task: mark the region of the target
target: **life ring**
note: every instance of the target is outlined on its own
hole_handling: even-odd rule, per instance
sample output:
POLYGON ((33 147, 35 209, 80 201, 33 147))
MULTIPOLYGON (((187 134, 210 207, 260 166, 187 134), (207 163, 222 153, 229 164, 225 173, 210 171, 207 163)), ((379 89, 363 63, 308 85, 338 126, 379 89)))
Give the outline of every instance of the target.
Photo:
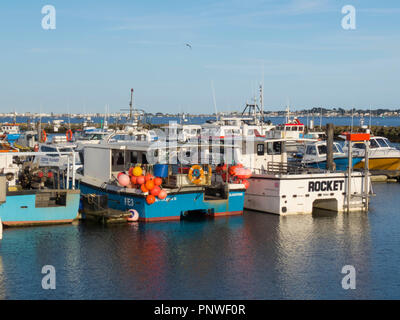
POLYGON ((200 184, 204 177, 204 172, 203 168, 199 165, 193 165, 190 169, 188 173, 188 177, 191 182, 195 184, 200 184))
POLYGON ((128 211, 130 215, 131 216, 127 217, 127 221, 130 222, 135 222, 139 220, 139 215, 138 211, 137 211, 134 209, 129 209, 128 211))
POLYGON ((41 138, 41 142, 44 143, 47 141, 47 135, 44 129, 43 128, 41 138))
MULTIPOLYGON (((188 176, 188 177, 191 182, 195 184, 200 184, 204 179, 204 174, 205 176, 204 169, 199 165, 194 165, 189 169, 188 176)), ((209 179, 212 175, 212 168, 209 164, 208 166, 208 173, 209 179)))
POLYGON ((69 129, 68 131, 67 129, 66 136, 67 141, 70 141, 68 142, 72 141, 73 137, 73 133, 71 129, 69 129))

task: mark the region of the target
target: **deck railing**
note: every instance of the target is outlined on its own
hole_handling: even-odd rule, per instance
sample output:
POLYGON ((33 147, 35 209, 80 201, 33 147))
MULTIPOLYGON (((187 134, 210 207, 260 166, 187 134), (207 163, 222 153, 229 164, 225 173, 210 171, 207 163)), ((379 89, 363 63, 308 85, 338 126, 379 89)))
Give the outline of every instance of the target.
POLYGON ((314 168, 306 167, 304 165, 296 163, 292 163, 272 162, 268 162, 266 168, 261 168, 253 169, 254 174, 292 174, 315 173, 320 173, 325 171, 323 170, 318 168, 314 168))

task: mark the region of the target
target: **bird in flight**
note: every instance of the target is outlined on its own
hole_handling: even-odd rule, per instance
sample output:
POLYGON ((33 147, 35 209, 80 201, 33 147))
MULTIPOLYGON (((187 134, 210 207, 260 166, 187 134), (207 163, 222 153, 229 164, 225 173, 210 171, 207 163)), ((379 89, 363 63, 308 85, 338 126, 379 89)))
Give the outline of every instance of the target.
POLYGON ((190 44, 186 43, 185 45, 191 49, 192 49, 192 48, 190 44))

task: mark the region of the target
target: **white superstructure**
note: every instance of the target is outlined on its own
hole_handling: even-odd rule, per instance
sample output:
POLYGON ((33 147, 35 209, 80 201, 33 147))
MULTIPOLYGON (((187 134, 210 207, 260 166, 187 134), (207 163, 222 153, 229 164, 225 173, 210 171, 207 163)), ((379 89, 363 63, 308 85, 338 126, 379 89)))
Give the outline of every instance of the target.
POLYGON ((367 203, 371 185, 369 176, 365 177, 362 172, 352 172, 350 182, 348 172, 330 172, 312 168, 305 168, 287 163, 287 139, 255 139, 251 141, 245 141, 239 160, 243 165, 252 169, 253 174, 249 180, 250 184, 245 196, 245 208, 265 212, 281 215, 312 213, 314 207, 340 212, 347 211, 361 211, 367 203), (350 197, 346 194, 350 190, 350 197))

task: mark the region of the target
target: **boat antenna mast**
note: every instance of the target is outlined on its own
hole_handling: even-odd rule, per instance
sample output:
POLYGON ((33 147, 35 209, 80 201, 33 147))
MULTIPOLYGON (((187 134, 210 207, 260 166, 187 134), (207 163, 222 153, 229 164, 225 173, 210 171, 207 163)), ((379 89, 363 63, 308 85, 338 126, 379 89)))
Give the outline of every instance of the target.
POLYGON ((211 86, 213 98, 214 107, 215 111, 216 119, 218 122, 218 116, 217 107, 215 93, 214 84, 212 80, 211 81, 211 86))
POLYGON ((260 99, 261 115, 261 123, 264 123, 264 113, 263 96, 263 84, 260 84, 260 99))
POLYGON ((133 108, 133 94, 134 90, 135 89, 131 88, 131 97, 129 105, 130 107, 130 111, 129 109, 130 113, 130 120, 132 120, 133 108))

